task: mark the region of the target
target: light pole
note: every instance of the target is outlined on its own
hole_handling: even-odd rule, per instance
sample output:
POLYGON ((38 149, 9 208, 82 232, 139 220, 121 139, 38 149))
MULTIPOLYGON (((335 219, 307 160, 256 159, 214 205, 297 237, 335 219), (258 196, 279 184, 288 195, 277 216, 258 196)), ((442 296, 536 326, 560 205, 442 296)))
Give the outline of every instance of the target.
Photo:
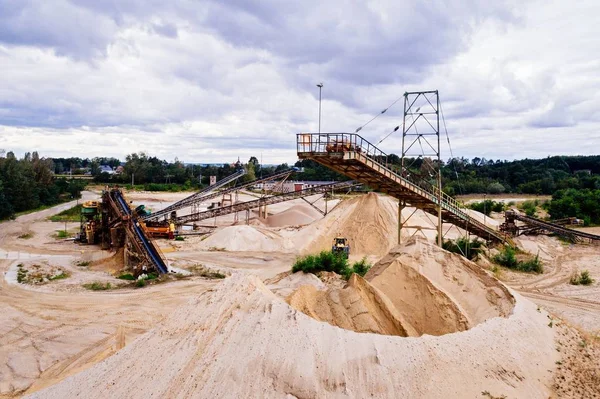
POLYGON ((486 225, 486 209, 487 193, 484 193, 484 205, 483 203, 484 207, 484 225, 486 225))
POLYGON ((322 91, 323 83, 316 84, 319 89, 319 125, 318 132, 321 133, 321 95, 322 91))

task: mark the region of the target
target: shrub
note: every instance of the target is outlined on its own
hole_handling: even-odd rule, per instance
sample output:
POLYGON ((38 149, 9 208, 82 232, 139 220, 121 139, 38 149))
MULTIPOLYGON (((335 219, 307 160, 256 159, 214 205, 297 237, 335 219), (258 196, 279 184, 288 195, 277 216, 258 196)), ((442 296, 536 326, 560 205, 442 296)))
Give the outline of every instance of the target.
POLYGON ((59 230, 56 235, 58 239, 59 238, 67 238, 68 236, 68 232, 65 230, 59 230))
POLYGON ((149 272, 151 273, 148 273, 146 278, 144 279, 149 280, 153 280, 157 278, 158 278, 158 274, 153 272, 149 272))
POLYGON ((448 240, 444 241, 442 247, 447 251, 459 254, 465 257, 470 260, 476 259, 482 249, 483 242, 477 239, 470 240, 466 237, 461 237, 456 240, 448 240))
POLYGON ((99 282, 95 282, 91 283, 83 284, 83 287, 87 289, 95 291, 104 290, 110 290, 111 288, 111 284, 109 283, 103 284, 99 282))
POLYGON ((119 279, 132 281, 136 279, 135 278, 132 274, 126 273, 128 274, 123 274, 117 277, 119 279))
POLYGON ((140 288, 145 286, 146 284, 146 283, 145 279, 138 279, 135 284, 136 287, 140 288))
POLYGON ((570 284, 575 285, 591 285, 594 281, 590 276, 588 270, 585 270, 580 273, 575 273, 571 276, 570 283, 570 284))
POLYGON ((354 272, 354 273, 358 274, 363 277, 364 277, 366 273, 367 273, 371 266, 371 264, 367 262, 367 261, 366 257, 364 257, 359 261, 354 263, 352 268, 354 272))
POLYGON ((487 191, 492 194, 499 194, 504 192, 505 191, 505 187, 500 183, 499 182, 495 182, 488 185, 487 191))
POLYGON ((515 249, 510 246, 505 246, 503 250, 493 258, 494 262, 506 267, 514 269, 517 267, 518 262, 516 258, 516 253, 515 249))
POLYGON ((505 246, 504 248, 498 255, 494 256, 493 261, 501 265, 514 270, 531 273, 536 273, 540 274, 543 273, 543 266, 539 258, 539 255, 536 255, 533 259, 522 261, 517 260, 516 253, 516 249, 510 246, 505 246))
POLYGON ((505 210, 505 206, 503 202, 490 200, 487 200, 479 202, 474 202, 468 205, 470 209, 472 209, 489 216, 491 212, 502 212, 505 210))
POLYGON ((543 267, 539 258, 539 255, 536 255, 533 259, 525 261, 519 262, 518 261, 517 270, 525 272, 531 272, 540 274, 543 273, 543 267))
POLYGON ((61 271, 61 273, 57 275, 48 277, 48 280, 52 281, 55 280, 65 279, 69 277, 70 277, 70 273, 63 271, 61 271))
POLYGON ((529 200, 523 202, 520 207, 523 210, 527 216, 531 217, 535 217, 537 208, 538 203, 540 202, 537 200, 533 201, 529 200))
POLYGON ((89 261, 81 261, 77 263, 77 266, 84 267, 86 267, 90 265, 92 263, 89 261))
POLYGON ((321 271, 334 272, 342 276, 347 279, 354 273, 364 276, 371 266, 364 257, 361 261, 355 262, 351 267, 349 264, 346 255, 342 253, 334 253, 327 251, 323 251, 316 255, 309 255, 297 259, 292 268, 293 272, 301 271, 305 273, 311 273, 315 274, 321 271))
POLYGON ((185 237, 183 236, 176 236, 175 239, 177 241, 184 241, 185 239, 185 237))

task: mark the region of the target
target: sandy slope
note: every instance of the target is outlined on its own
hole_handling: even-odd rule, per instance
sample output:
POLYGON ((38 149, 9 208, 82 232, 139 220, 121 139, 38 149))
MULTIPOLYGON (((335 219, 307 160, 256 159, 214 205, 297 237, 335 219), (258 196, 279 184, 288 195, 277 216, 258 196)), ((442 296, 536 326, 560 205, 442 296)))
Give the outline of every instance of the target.
POLYGON ((480 397, 483 391, 511 397, 548 398, 557 356, 554 344, 554 329, 547 327, 547 316, 537 311, 534 305, 518 297, 513 314, 507 318, 494 318, 465 332, 435 337, 408 338, 356 333, 319 322, 292 308, 272 293, 256 277, 239 274, 228 279, 213 292, 201 295, 174 313, 168 320, 117 353, 94 367, 36 394, 31 398, 182 397, 288 397, 406 397, 417 398, 480 397))

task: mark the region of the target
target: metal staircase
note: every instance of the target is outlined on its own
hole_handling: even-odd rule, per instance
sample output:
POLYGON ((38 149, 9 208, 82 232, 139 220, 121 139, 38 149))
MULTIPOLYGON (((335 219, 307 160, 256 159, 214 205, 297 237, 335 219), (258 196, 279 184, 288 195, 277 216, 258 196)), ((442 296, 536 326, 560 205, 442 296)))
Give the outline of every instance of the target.
POLYGON ((441 205, 442 219, 466 230, 486 240, 498 242, 510 241, 505 234, 482 223, 468 214, 466 208, 453 198, 442 192, 436 187, 424 182, 418 183, 411 181, 392 170, 388 155, 357 134, 349 133, 308 133, 297 135, 297 151, 299 159, 310 159, 366 185, 375 190, 386 193, 428 213, 438 216, 438 206, 441 205))

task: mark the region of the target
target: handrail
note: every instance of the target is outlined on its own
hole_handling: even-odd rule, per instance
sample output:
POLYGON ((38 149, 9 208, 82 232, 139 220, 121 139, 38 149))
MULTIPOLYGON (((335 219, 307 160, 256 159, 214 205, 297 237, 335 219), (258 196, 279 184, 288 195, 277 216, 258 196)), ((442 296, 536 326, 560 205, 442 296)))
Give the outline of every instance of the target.
POLYGON ((352 153, 354 158, 365 157, 364 164, 373 163, 384 174, 388 174, 410 191, 418 193, 436 205, 440 205, 444 209, 465 220, 499 239, 505 240, 498 231, 478 221, 467 213, 464 206, 455 199, 432 185, 413 181, 395 172, 392 168, 388 155, 363 137, 355 133, 299 133, 297 137, 297 154, 315 156, 325 155, 335 157, 343 156, 348 153, 352 153))

